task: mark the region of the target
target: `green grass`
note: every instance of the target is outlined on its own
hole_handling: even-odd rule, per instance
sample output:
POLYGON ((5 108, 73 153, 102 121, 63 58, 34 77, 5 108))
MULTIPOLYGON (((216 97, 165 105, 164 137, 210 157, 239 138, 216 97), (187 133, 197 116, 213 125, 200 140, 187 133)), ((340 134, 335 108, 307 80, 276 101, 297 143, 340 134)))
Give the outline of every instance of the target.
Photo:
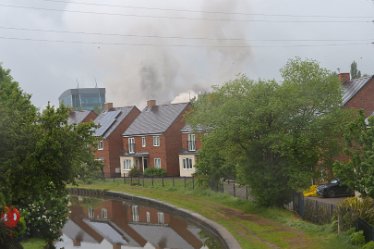
POLYGON ((174 186, 164 184, 165 186, 156 185, 152 186, 145 184, 146 187, 126 184, 118 180, 105 180, 103 181, 95 181, 91 184, 82 184, 77 187, 95 189, 100 189, 116 191, 157 199, 200 214, 224 226, 238 241, 243 249, 256 249, 277 248, 292 249, 296 248, 305 249, 331 249, 335 248, 344 249, 358 249, 349 243, 348 236, 344 235, 338 236, 332 226, 319 226, 303 221, 294 214, 286 210, 274 208, 259 208, 249 201, 245 201, 223 194, 210 191, 189 188, 184 186, 183 180, 178 180, 178 184, 174 186))
POLYGON ((44 240, 40 239, 33 238, 35 239, 30 239, 22 242, 22 247, 23 245, 24 249, 43 249, 46 244, 47 243, 44 240))

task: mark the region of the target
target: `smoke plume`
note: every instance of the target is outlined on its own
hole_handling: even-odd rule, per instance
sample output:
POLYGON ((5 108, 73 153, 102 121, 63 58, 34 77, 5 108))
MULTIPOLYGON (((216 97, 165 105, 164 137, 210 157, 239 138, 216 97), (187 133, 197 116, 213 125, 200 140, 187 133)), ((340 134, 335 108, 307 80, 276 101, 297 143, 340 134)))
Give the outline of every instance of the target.
MULTIPOLYGON (((155 99, 159 103, 171 102, 176 96, 190 96, 190 92, 197 93, 209 90, 211 85, 216 85, 231 79, 245 71, 250 55, 250 50, 245 41, 248 30, 248 22, 238 21, 249 18, 245 16, 227 13, 239 12, 250 12, 246 1, 234 0, 201 0, 192 2, 190 6, 184 9, 196 9, 204 12, 194 12, 137 10, 143 15, 174 16, 182 19, 154 19, 136 18, 132 19, 122 18, 101 21, 91 20, 85 23, 93 22, 105 30, 111 30, 115 27, 122 26, 118 32, 129 34, 147 35, 147 38, 141 37, 119 37, 117 42, 125 42, 130 45, 113 47, 103 45, 99 47, 92 57, 98 61, 98 70, 108 70, 112 75, 101 80, 107 91, 107 100, 112 101, 117 106, 134 104, 142 107, 147 99, 155 99), (175 38, 157 38, 149 36, 172 36, 175 38), (208 13, 213 11, 226 13, 208 13)), ((165 8, 170 8, 171 3, 165 8)))

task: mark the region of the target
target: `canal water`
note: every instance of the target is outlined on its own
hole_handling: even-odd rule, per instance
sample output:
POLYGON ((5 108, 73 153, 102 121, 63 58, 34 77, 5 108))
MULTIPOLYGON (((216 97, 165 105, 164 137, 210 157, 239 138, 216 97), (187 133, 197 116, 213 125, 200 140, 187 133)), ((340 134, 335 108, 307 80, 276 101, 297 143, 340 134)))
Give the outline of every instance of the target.
POLYGON ((223 247, 217 238, 202 229, 195 224, 187 222, 183 217, 170 214, 161 209, 134 202, 108 199, 100 199, 89 197, 72 196, 71 200, 70 213, 69 218, 63 228, 61 240, 55 244, 57 249, 63 248, 68 249, 78 248, 85 249, 136 249, 140 248, 151 249, 222 249, 223 247))

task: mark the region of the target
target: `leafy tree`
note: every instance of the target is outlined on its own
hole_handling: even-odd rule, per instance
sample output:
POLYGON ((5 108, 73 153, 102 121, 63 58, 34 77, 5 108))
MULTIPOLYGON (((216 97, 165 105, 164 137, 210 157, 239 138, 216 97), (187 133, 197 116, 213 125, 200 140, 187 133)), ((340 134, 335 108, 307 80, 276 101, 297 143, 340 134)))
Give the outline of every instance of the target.
POLYGON ((357 64, 354 60, 351 65, 351 67, 350 71, 351 77, 352 79, 356 79, 361 78, 361 72, 359 69, 358 71, 357 64))
POLYGON ((346 135, 346 148, 345 153, 347 157, 345 162, 335 162, 334 169, 336 175, 352 188, 360 192, 362 195, 374 198, 374 121, 374 117, 370 117, 367 121, 362 111, 359 117, 356 121, 351 123, 349 131, 346 135))
MULTIPOLYGON (((22 91, 19 87, 18 83, 14 81, 10 74, 10 71, 3 69, 0 65, 0 111, 1 115, 0 120, 0 139, 1 143, 0 150, 0 193, 2 193, 7 201, 11 201, 11 198, 14 193, 13 187, 16 187, 18 183, 30 176, 24 174, 23 170, 27 165, 27 159, 30 153, 33 149, 34 144, 36 140, 34 123, 37 115, 36 109, 31 103, 30 96, 22 91)), ((28 189, 33 188, 30 185, 28 189)))
POLYGON ((5 202, 28 210, 30 217, 38 215, 34 209, 28 208, 43 203, 52 210, 46 214, 45 220, 53 221, 53 225, 48 223, 28 223, 34 226, 29 229, 36 231, 45 231, 44 237, 48 239, 52 248, 52 242, 56 237, 66 217, 66 212, 59 212, 67 209, 66 202, 62 201, 59 206, 52 204, 54 200, 64 200, 67 195, 65 187, 67 183, 73 183, 77 177, 85 177, 99 171, 100 164, 94 160, 92 148, 94 148, 97 141, 92 135, 94 123, 84 123, 77 125, 69 125, 67 121, 69 110, 63 106, 56 108, 49 105, 40 113, 30 102, 30 95, 24 93, 10 75, 10 71, 0 67, 0 139, 1 143, 0 150, 0 196, 4 196, 5 202), (61 214, 56 216, 56 212, 61 214), (37 228, 38 224, 42 227, 37 228))
POLYGON ((197 166, 197 173, 205 175, 211 178, 227 177, 235 173, 238 180, 249 185, 258 202, 263 205, 282 205, 294 190, 300 190, 310 184, 310 180, 323 169, 331 165, 333 156, 339 152, 339 144, 343 126, 350 118, 340 107, 341 101, 341 94, 340 85, 337 78, 327 70, 322 68, 314 61, 303 61, 297 58, 289 61, 285 67, 281 70, 284 81, 281 85, 273 81, 253 81, 243 76, 220 87, 215 87, 212 93, 200 96, 198 100, 193 103, 193 110, 189 118, 191 123, 195 125, 202 125, 212 128, 203 140, 203 146, 197 166))

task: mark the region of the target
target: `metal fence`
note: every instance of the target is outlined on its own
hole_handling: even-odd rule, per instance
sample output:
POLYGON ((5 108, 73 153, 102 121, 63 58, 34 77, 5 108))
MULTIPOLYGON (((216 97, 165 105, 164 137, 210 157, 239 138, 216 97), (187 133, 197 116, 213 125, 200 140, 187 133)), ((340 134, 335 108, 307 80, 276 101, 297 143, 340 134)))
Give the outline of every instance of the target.
MULTIPOLYGON (((126 184, 141 186, 146 187, 173 187, 189 189, 195 189, 198 185, 198 180, 194 177, 155 177, 139 176, 134 177, 130 177, 112 178, 112 182, 122 182, 126 184)), ((225 193, 244 200, 253 200, 250 190, 248 186, 239 184, 232 180, 226 180, 224 181, 219 181, 209 182, 209 188, 213 191, 218 192, 225 193)))
POLYGON ((112 178, 112 181, 117 181, 115 182, 121 181, 125 184, 135 185, 139 186, 148 187, 176 187, 190 189, 195 189, 196 185, 196 179, 193 177, 153 177, 141 176, 138 176, 134 177, 128 177, 116 178, 112 178))
POLYGON ((250 192, 249 186, 238 184, 233 180, 227 180, 223 182, 222 183, 222 192, 233 196, 244 200, 252 200, 254 199, 250 192))

